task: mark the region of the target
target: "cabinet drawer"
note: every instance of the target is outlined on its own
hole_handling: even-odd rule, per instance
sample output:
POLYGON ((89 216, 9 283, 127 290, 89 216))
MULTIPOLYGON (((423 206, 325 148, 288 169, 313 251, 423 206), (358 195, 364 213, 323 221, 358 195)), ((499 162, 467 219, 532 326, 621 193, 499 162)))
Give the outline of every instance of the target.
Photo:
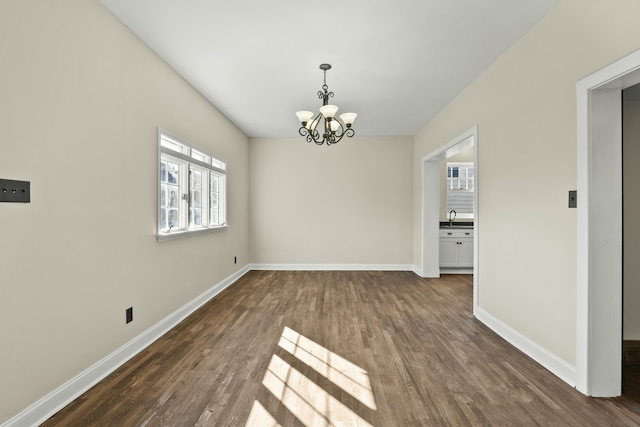
POLYGON ((452 238, 473 238, 474 233, 472 229, 440 229, 440 237, 443 238, 449 237, 452 238))

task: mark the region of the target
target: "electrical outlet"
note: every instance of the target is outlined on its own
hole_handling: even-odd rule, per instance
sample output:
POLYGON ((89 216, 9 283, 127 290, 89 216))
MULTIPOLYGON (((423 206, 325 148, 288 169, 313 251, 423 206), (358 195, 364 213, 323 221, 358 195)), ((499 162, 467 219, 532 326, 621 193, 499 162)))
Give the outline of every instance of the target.
POLYGON ((127 324, 133 321, 133 307, 130 307, 126 309, 126 324, 127 324))

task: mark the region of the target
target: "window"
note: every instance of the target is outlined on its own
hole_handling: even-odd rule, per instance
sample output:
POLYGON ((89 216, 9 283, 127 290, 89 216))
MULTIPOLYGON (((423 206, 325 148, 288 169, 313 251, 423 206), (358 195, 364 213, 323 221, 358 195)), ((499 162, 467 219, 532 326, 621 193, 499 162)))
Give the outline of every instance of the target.
POLYGON ((447 211, 456 210, 456 218, 473 218, 474 184, 474 162, 447 162, 447 211))
POLYGON ((161 240, 204 232, 216 231, 226 227, 226 163, 159 128, 158 131, 159 169, 158 189, 159 195, 157 236, 161 240))

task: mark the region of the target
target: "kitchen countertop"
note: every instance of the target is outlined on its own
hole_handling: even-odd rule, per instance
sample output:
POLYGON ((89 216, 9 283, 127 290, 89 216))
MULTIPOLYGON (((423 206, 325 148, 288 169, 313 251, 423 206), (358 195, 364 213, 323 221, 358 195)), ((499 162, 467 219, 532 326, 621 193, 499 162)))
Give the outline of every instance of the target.
POLYGON ((442 229, 457 228, 468 229, 472 229, 474 225, 475 224, 471 221, 453 221, 451 224, 447 221, 441 221, 440 224, 440 228, 442 229))

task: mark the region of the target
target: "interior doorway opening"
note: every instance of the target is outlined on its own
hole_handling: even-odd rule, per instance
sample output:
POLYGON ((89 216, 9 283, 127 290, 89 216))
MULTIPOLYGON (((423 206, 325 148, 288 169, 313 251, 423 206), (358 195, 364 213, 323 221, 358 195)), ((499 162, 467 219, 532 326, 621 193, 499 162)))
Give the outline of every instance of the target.
POLYGON ((422 216, 421 273, 422 277, 440 277, 439 240, 440 205, 441 180, 440 173, 440 161, 451 157, 470 148, 474 149, 475 175, 475 180, 473 200, 474 222, 474 244, 473 279, 473 314, 475 315, 478 302, 479 265, 478 261, 479 223, 479 191, 478 125, 470 129, 426 156, 422 160, 422 216))
POLYGON ((622 91, 640 82, 640 51, 637 51, 577 83, 577 169, 578 210, 577 233, 577 283, 576 306, 577 315, 576 358, 576 388, 587 395, 602 397, 619 396, 622 390, 623 262, 622 120, 622 91))
POLYGON ((623 359, 622 388, 621 392, 630 400, 640 403, 640 312, 638 308, 640 304, 640 265, 637 261, 640 257, 640 223, 636 220, 640 215, 640 171, 637 167, 640 157, 640 83, 622 90, 622 135, 623 229, 623 300, 622 345, 623 359))

